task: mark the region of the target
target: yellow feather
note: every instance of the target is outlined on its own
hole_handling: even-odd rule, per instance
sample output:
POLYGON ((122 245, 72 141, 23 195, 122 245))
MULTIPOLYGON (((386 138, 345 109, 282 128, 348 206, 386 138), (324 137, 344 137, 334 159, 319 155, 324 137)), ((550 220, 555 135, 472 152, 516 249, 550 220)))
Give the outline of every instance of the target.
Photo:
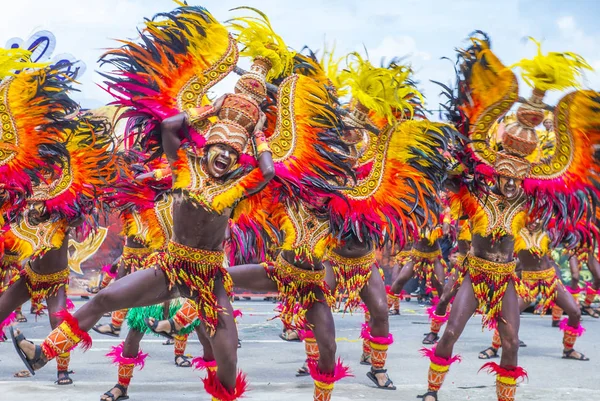
POLYGON ((400 118, 404 118, 407 111, 411 119, 414 113, 414 105, 410 102, 416 98, 422 103, 424 97, 416 88, 409 83, 409 78, 413 71, 409 67, 395 64, 391 64, 389 68, 374 67, 368 60, 364 60, 358 53, 351 53, 348 57, 348 66, 340 75, 340 80, 349 86, 354 99, 370 110, 387 119, 390 124, 396 120, 397 113, 401 114, 400 118))
POLYGON ((239 52, 243 56, 254 58, 260 56, 271 60, 272 67, 265 80, 269 81, 275 78, 292 74, 293 60, 296 53, 290 50, 280 36, 274 31, 268 18, 264 13, 254 8, 248 7, 239 7, 232 10, 249 10, 258 14, 258 17, 240 17, 228 20, 229 28, 236 33, 236 40, 245 47, 239 52))
POLYGON ((573 87, 578 88, 581 86, 579 80, 583 70, 593 70, 583 57, 575 53, 569 52, 560 53, 554 52, 550 52, 546 55, 542 54, 540 43, 534 39, 530 38, 537 45, 537 55, 531 59, 523 59, 517 63, 513 64, 510 68, 519 67, 521 70, 521 75, 523 79, 529 86, 543 91, 554 90, 562 90, 573 87))

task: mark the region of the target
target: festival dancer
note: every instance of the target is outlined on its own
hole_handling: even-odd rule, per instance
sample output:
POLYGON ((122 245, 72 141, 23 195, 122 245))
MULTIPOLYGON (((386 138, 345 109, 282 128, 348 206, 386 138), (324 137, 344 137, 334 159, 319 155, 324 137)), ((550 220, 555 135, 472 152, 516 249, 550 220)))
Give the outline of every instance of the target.
POLYGON ((145 269, 127 276, 102 290, 89 302, 67 319, 44 340, 41 347, 23 340, 18 342, 18 350, 31 370, 40 368, 57 355, 81 343, 89 347, 92 341, 87 333, 106 311, 156 304, 174 298, 178 293, 197 302, 199 317, 208 334, 219 370, 210 373, 204 381, 206 391, 216 400, 235 400, 246 392, 246 381, 243 374, 237 374, 237 334, 230 302, 231 278, 223 266, 224 253, 222 246, 232 208, 241 198, 261 190, 274 175, 271 153, 261 134, 265 122, 259 107, 266 95, 265 78, 283 73, 279 53, 261 44, 266 58, 256 58, 251 70, 237 81, 234 94, 227 94, 211 105, 202 106, 207 90, 233 70, 238 59, 237 43, 228 33, 204 8, 183 5, 171 12, 159 14, 155 19, 146 21, 142 44, 130 42, 103 57, 103 62, 111 62, 121 70, 110 76, 109 89, 118 99, 118 103, 129 108, 127 114, 132 130, 139 122, 146 150, 164 149, 173 173, 173 235, 165 253, 154 258, 159 270, 145 269))
POLYGON ((335 273, 326 279, 337 292, 346 291, 347 297, 344 310, 355 310, 362 300, 366 306, 365 321, 361 335, 363 339, 363 352, 360 363, 372 365, 367 375, 379 389, 396 389, 385 368, 388 347, 394 341, 389 329, 386 293, 383 279, 375 260, 375 247, 384 247, 390 237, 392 245, 401 246, 415 237, 413 228, 423 224, 430 214, 429 208, 438 201, 434 184, 440 180, 434 180, 437 149, 445 146, 439 125, 412 118, 420 114, 422 96, 412 85, 410 68, 392 62, 388 68, 376 68, 355 53, 346 58, 348 65, 340 75, 340 91, 347 85, 350 89, 353 97, 349 104, 350 111, 344 118, 345 127, 342 139, 350 150, 348 155, 357 173, 357 182, 348 190, 341 192, 345 199, 333 199, 330 203, 336 236, 342 239, 342 244, 328 253, 328 261, 335 273), (409 156, 418 152, 428 156, 430 164, 419 165, 409 156), (380 135, 370 134, 365 127, 378 127, 380 135), (390 196, 392 186, 395 192, 394 196, 390 196), (417 216, 425 216, 423 221, 417 216))
MULTIPOLYGON (((567 313, 567 317, 560 324, 560 329, 564 331, 563 342, 563 358, 586 361, 590 359, 573 348, 576 340, 584 331, 581 325, 581 313, 578 305, 567 291, 557 275, 554 263, 549 254, 550 239, 547 233, 542 230, 542 223, 538 220, 532 220, 521 231, 515 243, 515 251, 517 255, 523 283, 528 289, 527 298, 519 300, 521 312, 539 299, 539 310, 541 315, 545 314, 555 303, 567 313)), ((479 359, 489 359, 498 357, 498 351, 501 346, 500 334, 495 329, 493 337, 492 345, 479 354, 479 359)))
MULTIPOLYGON (((281 298, 280 317, 286 327, 298 329, 300 336, 315 349, 307 368, 314 381, 314 400, 330 400, 335 383, 348 375, 348 370, 336 356, 335 327, 331 309, 335 301, 330 288, 325 281, 325 266, 323 262, 325 254, 336 243, 330 232, 326 209, 322 206, 335 189, 327 184, 327 178, 337 175, 346 176, 350 171, 343 158, 332 150, 336 147, 345 147, 340 138, 340 117, 331 112, 336 106, 323 82, 301 75, 293 75, 279 83, 277 103, 279 117, 274 128, 266 132, 277 170, 277 177, 267 190, 250 198, 237 208, 241 213, 233 216, 237 224, 232 231, 232 241, 248 261, 263 260, 261 264, 234 265, 229 271, 236 286, 253 290, 278 292, 281 298), (282 251, 275 255, 267 249, 269 242, 282 251), (294 186, 293 194, 275 195, 294 186), (272 236, 268 235, 273 229, 283 234, 272 236), (286 142, 286 130, 293 140, 286 142), (290 124, 292 116, 296 116, 295 124, 290 124), (312 163, 300 163, 309 159, 312 163), (279 202, 272 201, 281 198, 279 202)), ((297 59, 311 61, 298 55, 297 59)))
MULTIPOLYGON (((517 113, 517 121, 507 127, 503 136, 501 152, 490 149, 487 137, 491 125, 507 111, 518 99, 517 79, 511 70, 503 66, 489 48, 489 38, 480 32, 481 37, 472 38, 473 45, 459 54, 459 66, 458 97, 451 96, 450 118, 457 128, 471 139, 465 151, 454 155, 466 168, 462 175, 463 181, 454 191, 470 220, 472 236, 471 249, 464 261, 465 273, 450 314, 447 328, 436 346, 422 351, 431 361, 428 377, 428 389, 423 397, 424 401, 437 401, 439 390, 451 364, 460 358, 452 355, 453 347, 474 311, 483 313, 483 326, 498 328, 504 348, 500 364, 486 363, 483 368, 496 374, 496 389, 498 400, 515 400, 517 380, 526 376, 526 371, 517 365, 519 316, 518 294, 525 294, 515 271, 516 264, 513 259, 515 239, 525 224, 527 207, 539 214, 545 211, 550 214, 561 208, 550 208, 560 195, 554 186, 547 184, 549 175, 566 183, 563 188, 587 178, 579 169, 591 167, 590 144, 596 140, 589 128, 595 124, 599 96, 592 91, 577 91, 564 96, 555 109, 555 120, 562 121, 557 136, 556 154, 546 163, 530 163, 524 158, 536 150, 538 142, 534 128, 543 121, 543 108, 547 107, 542 101, 545 90, 563 90, 577 85, 581 70, 589 67, 579 56, 569 53, 538 54, 533 60, 524 60, 517 64, 523 71, 524 80, 534 87, 533 95, 521 105, 517 113), (491 181, 495 182, 488 191, 484 186, 478 192, 476 185, 491 181), (523 179, 527 179, 527 197, 522 188, 523 179)), ((560 215, 560 221, 569 222, 569 215, 560 215)))
MULTIPOLYGON (((68 263, 68 237, 70 228, 76 227, 85 235, 93 235, 91 223, 84 221, 87 213, 91 213, 96 195, 106 183, 110 184, 112 175, 112 140, 102 120, 92 120, 84 117, 77 117, 76 125, 64 142, 66 153, 57 160, 57 174, 47 174, 47 183, 41 183, 34 187, 34 194, 27 200, 31 207, 25 211, 22 219, 11 224, 9 229, 5 234, 5 246, 17 254, 20 262, 28 259, 18 279, 8 288, 4 297, 0 298, 0 318, 4 318, 7 313, 31 297, 32 305, 40 305, 43 300, 47 302, 52 329, 57 327, 67 307, 67 291, 70 269, 68 263)), ((57 356, 58 376, 57 385, 72 384, 68 368, 70 356, 67 351, 57 356)))

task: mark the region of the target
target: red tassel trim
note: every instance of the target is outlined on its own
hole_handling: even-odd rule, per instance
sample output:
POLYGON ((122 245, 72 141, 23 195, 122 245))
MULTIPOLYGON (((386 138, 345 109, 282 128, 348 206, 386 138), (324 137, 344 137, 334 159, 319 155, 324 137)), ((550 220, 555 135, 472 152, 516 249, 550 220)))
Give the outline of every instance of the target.
POLYGON ((564 318, 560 323, 559 327, 561 331, 563 331, 576 336, 579 337, 585 332, 585 330, 580 323, 577 328, 574 328, 568 325, 568 318, 564 318))
POLYGON ((298 330, 298 333, 299 339, 303 341, 304 339, 309 338, 315 338, 312 330, 298 330))
POLYGON ((5 328, 11 325, 16 319, 16 312, 12 311, 8 316, 8 317, 1 322, 0 323, 0 333, 2 333, 4 329, 5 328))
POLYGON ((243 373, 239 372, 236 378, 236 385, 233 392, 229 392, 219 381, 216 371, 208 370, 207 378, 203 379, 204 387, 207 393, 219 401, 235 401, 243 395, 247 390, 248 385, 246 377, 243 373))
POLYGON ((117 274, 117 272, 115 272, 113 273, 111 269, 112 269, 112 265, 105 265, 104 267, 103 265, 102 272, 104 272, 104 273, 112 278, 116 278, 117 274))
POLYGON ((344 366, 340 358, 338 358, 336 365, 332 374, 327 374, 319 372, 318 364, 318 360, 314 360, 310 359, 307 362, 310 374, 313 380, 328 384, 334 383, 346 377, 352 377, 349 366, 344 366))
POLYGON ((84 352, 90 349, 92 345, 92 339, 87 332, 84 331, 79 328, 78 320, 66 310, 62 310, 55 313, 56 318, 57 317, 67 324, 75 336, 79 337, 80 341, 79 345, 84 352))
POLYGON ((195 357, 197 358, 193 358, 191 363, 193 368, 199 370, 208 370, 212 368, 216 368, 217 366, 216 360, 207 361, 202 357, 195 357))
POLYGON ((440 316, 435 313, 436 307, 437 306, 431 306, 426 310, 430 319, 431 320, 443 323, 447 322, 447 321, 449 317, 447 312, 444 316, 440 316))
POLYGON ((73 311, 71 310, 75 309, 75 306, 71 300, 72 299, 67 298, 66 301, 66 307, 68 311, 73 311))
POLYGON ((462 360, 460 356, 456 355, 452 357, 445 359, 447 358, 440 357, 435 355, 436 345, 431 348, 421 348, 419 352, 423 355, 421 356, 428 358, 432 362, 437 365, 444 366, 449 366, 455 362, 461 362, 462 360))
POLYGON ((581 288, 573 289, 569 286, 565 286, 565 289, 571 294, 580 294, 581 292, 581 288))
POLYGON ((528 378, 528 374, 522 367, 514 366, 509 366, 503 367, 494 362, 489 362, 484 364, 479 371, 485 370, 489 374, 495 374, 502 377, 507 377, 512 378, 516 380, 528 378))
POLYGON ((130 365, 139 366, 140 370, 144 368, 146 358, 148 354, 142 352, 141 348, 136 357, 125 357, 122 355, 124 346, 124 342, 123 342, 117 346, 113 346, 109 352, 105 355, 111 359, 113 364, 117 365, 121 364, 126 365, 130 365))

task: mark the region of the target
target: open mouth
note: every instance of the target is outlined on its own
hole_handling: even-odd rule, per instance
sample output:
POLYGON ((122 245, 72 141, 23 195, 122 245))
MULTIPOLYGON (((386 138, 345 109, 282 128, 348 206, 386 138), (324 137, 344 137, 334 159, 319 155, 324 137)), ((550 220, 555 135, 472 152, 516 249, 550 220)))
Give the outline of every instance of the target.
POLYGON ((224 170, 227 168, 228 164, 228 163, 222 160, 215 160, 215 166, 217 169, 224 170))

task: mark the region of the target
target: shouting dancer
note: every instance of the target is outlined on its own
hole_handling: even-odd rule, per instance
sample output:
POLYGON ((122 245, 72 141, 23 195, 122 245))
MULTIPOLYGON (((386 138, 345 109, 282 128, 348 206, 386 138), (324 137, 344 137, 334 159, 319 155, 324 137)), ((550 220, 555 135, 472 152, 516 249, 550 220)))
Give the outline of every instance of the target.
POLYGON ((278 59, 256 59, 250 72, 240 77, 235 86, 235 93, 222 96, 212 105, 206 104, 206 91, 233 70, 238 59, 237 43, 219 23, 203 8, 183 5, 172 12, 160 14, 153 20, 146 21, 142 44, 128 42, 121 48, 109 52, 103 59, 119 68, 108 84, 118 103, 130 108, 127 114, 130 128, 141 127, 145 149, 164 149, 173 173, 173 236, 164 252, 153 258, 158 269, 146 269, 127 276, 101 291, 89 302, 67 319, 37 347, 26 341, 18 342, 18 349, 31 369, 39 369, 49 360, 82 342, 84 346, 91 346, 91 339, 87 333, 106 311, 156 304, 180 295, 198 302, 198 316, 208 335, 219 369, 204 381, 205 389, 216 400, 231 400, 239 398, 246 390, 246 378, 237 372, 237 334, 230 302, 231 278, 223 266, 224 253, 222 247, 232 206, 244 196, 259 191, 274 175, 273 164, 267 143, 260 141, 264 121, 259 106, 266 94, 265 76, 271 73, 277 75, 282 71, 270 71, 272 65, 281 68, 278 53, 264 47, 267 56, 278 59))

